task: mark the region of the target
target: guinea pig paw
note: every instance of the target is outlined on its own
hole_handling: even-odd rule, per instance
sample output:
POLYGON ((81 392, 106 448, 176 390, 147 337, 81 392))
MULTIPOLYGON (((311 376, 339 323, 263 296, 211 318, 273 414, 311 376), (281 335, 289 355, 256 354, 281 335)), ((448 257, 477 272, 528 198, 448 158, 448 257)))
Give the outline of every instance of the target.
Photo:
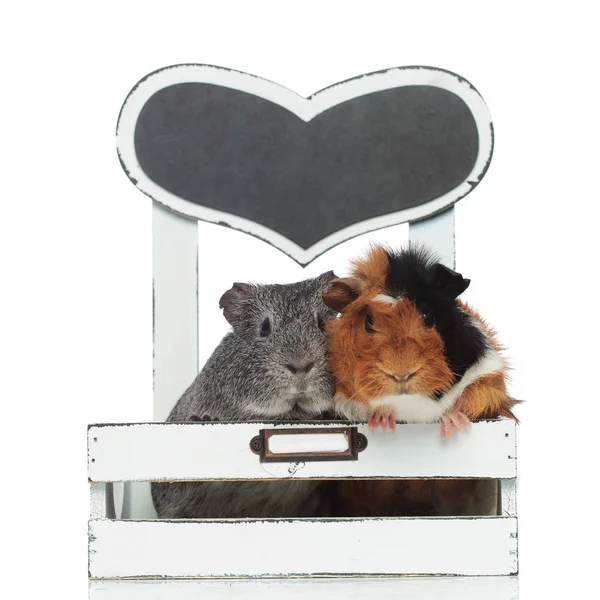
POLYGON ((455 411, 442 416, 442 421, 440 425, 441 436, 444 440, 450 437, 454 429, 462 433, 464 432, 463 427, 467 428, 471 426, 471 423, 468 417, 463 413, 459 411, 455 411))
POLYGON ((369 416, 368 424, 371 431, 380 427, 385 431, 389 428, 394 433, 396 429, 396 422, 393 413, 388 409, 382 408, 378 408, 369 416))

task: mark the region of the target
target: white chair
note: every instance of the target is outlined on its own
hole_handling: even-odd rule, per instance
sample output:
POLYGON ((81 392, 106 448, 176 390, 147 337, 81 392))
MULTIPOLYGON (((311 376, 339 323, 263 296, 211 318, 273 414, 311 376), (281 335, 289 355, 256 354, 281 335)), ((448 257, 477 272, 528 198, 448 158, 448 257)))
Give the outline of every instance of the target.
MULTIPOLYGON (((398 223, 410 222, 410 237, 432 247, 454 268, 454 203, 472 190, 485 174, 493 149, 492 125, 485 103, 470 83, 450 72, 415 66, 371 74, 333 86, 307 99, 267 81, 242 73, 198 65, 183 65, 160 70, 141 80, 128 96, 118 121, 117 146, 124 168, 137 187, 153 199, 154 353, 154 423, 89 426, 88 464, 91 493, 89 576, 94 597, 149 597, 192 598, 191 582, 179 582, 167 592, 154 579, 242 577, 241 581, 202 582, 213 595, 260 593, 261 597, 295 598, 307 592, 327 594, 352 590, 357 598, 377 593, 390 598, 400 584, 415 592, 434 593, 440 578, 402 578, 406 575, 465 575, 448 580, 447 597, 515 598, 517 568, 516 457, 515 423, 505 420, 475 423, 468 435, 441 442, 436 425, 400 425, 396 436, 372 436, 366 426, 335 425, 348 430, 350 437, 335 432, 317 439, 338 443, 362 434, 369 440, 366 450, 348 445, 352 460, 263 462, 250 445, 262 429, 279 436, 300 426, 247 423, 161 423, 198 372, 197 299, 197 219, 225 224, 265 239, 302 264, 353 235, 398 223), (149 481, 281 478, 400 478, 463 477, 499 479, 501 490, 498 515, 489 517, 294 520, 158 521, 149 496, 149 481), (309 196, 316 182, 327 187, 310 207, 311 223, 277 217, 295 210, 280 199, 281 173, 286 174, 293 204, 309 196), (261 200, 246 185, 267 159, 277 163, 259 175, 261 200), (342 201, 353 194, 366 200, 353 212, 342 201), (115 484, 125 482, 122 502, 115 503, 115 484), (222 165, 239 167, 212 179, 211 174, 222 165), (292 576, 301 580, 255 581, 259 578, 292 576), (324 142, 333 132, 341 137, 338 147, 324 142), (347 577, 378 577, 384 575, 398 578, 350 581, 347 577), (309 180, 301 176, 303 168, 316 171, 309 180), (272 208, 265 212, 256 208, 262 201, 272 208), (147 580, 117 584, 106 580, 147 580), (365 166, 365 150, 374 161, 365 166)), ((333 427, 314 424, 314 431, 333 427)))

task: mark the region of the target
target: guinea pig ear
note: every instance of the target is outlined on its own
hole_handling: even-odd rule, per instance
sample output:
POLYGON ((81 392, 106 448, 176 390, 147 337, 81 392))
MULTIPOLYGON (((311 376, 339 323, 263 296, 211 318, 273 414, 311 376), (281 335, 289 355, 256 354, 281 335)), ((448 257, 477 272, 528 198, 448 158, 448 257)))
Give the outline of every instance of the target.
POLYGON ((330 271, 323 273, 317 277, 317 279, 324 287, 326 286, 328 287, 331 282, 337 278, 333 271, 330 271))
POLYGON ((330 308, 340 313, 350 304, 356 300, 364 288, 364 282, 357 278, 348 277, 350 278, 342 278, 334 279, 327 290, 323 292, 322 296, 325 304, 330 308))
POLYGON ((222 295, 219 301, 219 306, 223 311, 223 315, 230 324, 234 325, 241 315, 241 309, 245 301, 253 295, 253 288, 251 285, 243 283, 235 282, 231 288, 222 295))
POLYGON ((470 283, 470 280, 465 278, 460 274, 440 263, 437 263, 435 269, 434 279, 435 283, 442 293, 448 297, 455 299, 467 289, 470 283))

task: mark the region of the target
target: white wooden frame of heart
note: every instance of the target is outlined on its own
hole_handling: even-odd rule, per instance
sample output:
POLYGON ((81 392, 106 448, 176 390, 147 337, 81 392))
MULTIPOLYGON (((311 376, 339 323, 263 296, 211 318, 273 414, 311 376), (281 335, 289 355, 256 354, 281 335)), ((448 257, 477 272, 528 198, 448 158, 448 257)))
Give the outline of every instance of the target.
MULTIPOLYGON (((369 436, 369 445, 357 461, 261 465, 247 445, 253 434, 270 424, 138 424, 90 427, 88 433, 88 469, 91 486, 90 575, 92 579, 120 578, 258 576, 447 574, 452 575, 514 575, 517 571, 516 490, 516 446, 514 422, 502 421, 475 424, 468 435, 442 443, 435 425, 403 425, 394 439, 358 428, 369 436), (353 519, 260 521, 247 520, 209 521, 157 521, 150 497, 148 481, 278 478, 310 478, 487 477, 501 480, 500 517, 440 519, 353 519), (119 482, 126 482, 122 501, 114 502, 119 482), (266 561, 265 552, 277 548, 266 561)), ((197 374, 197 223, 183 215, 215 222, 224 216, 177 198, 150 181, 136 165, 133 138, 134 121, 146 100, 161 87, 185 81, 205 81, 253 93, 281 104, 306 121, 335 104, 356 96, 401 85, 433 84, 458 94, 473 111, 480 137, 480 153, 472 173, 478 177, 484 171, 492 151, 491 120, 482 99, 470 84, 452 73, 421 67, 395 69, 350 80, 305 99, 277 85, 249 75, 208 66, 187 65, 161 70, 142 81, 128 97, 118 124, 119 151, 138 187, 153 198, 154 352, 154 419, 164 421, 173 404, 197 374)), ((305 251, 282 236, 248 221, 226 215, 231 225, 265 238, 301 262, 358 233, 436 214, 410 225, 410 237, 434 248, 448 266, 454 266, 454 213, 451 204, 470 190, 469 177, 459 187, 426 205, 347 228, 305 251)), ((515 577, 500 577, 498 585, 491 583, 485 597, 516 598, 515 577)), ((447 597, 475 597, 482 589, 470 579, 445 589, 447 597)), ((158 598, 166 588, 149 586, 127 590, 131 597, 158 598)), ((110 590, 118 596, 122 589, 91 584, 90 597, 107 598, 110 590)), ((166 592, 172 597, 191 597, 193 589, 177 584, 166 592)), ((278 597, 294 597, 302 592, 297 585, 278 589, 278 597)), ((438 587, 436 580, 416 587, 426 595, 438 587)), ((359 593, 341 583, 330 591, 359 593)), ((239 585, 237 594, 244 597, 255 588, 239 585)), ((265 583, 259 593, 275 593, 274 584, 265 583)), ((366 585, 358 597, 369 597, 372 587, 366 585)), ((401 589, 394 587, 381 586, 384 594, 401 589)))
POLYGON ((493 139, 491 116, 483 99, 470 83, 454 74, 437 69, 422 67, 396 68, 359 77, 331 86, 307 98, 277 84, 245 73, 204 65, 179 65, 158 71, 140 82, 130 93, 123 106, 117 128, 117 147, 121 158, 136 186, 160 204, 180 214, 213 223, 226 222, 232 227, 268 241, 304 266, 327 250, 357 235, 405 222, 413 222, 444 210, 469 193, 484 173, 492 155, 493 139), (459 185, 441 196, 425 204, 363 221, 344 228, 305 249, 277 232, 247 219, 217 210, 201 206, 176 196, 152 181, 141 168, 137 159, 134 142, 134 133, 139 114, 148 100, 158 91, 169 86, 191 82, 198 82, 226 87, 261 97, 285 108, 306 122, 332 107, 354 98, 380 91, 406 86, 424 85, 442 88, 459 96, 471 111, 476 124, 479 140, 478 156, 470 173, 459 185))

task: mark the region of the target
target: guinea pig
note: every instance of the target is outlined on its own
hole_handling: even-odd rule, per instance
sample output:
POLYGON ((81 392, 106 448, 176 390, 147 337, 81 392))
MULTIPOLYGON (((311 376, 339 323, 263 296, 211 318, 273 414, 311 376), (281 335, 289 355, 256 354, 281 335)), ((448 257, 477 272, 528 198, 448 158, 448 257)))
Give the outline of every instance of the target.
POLYGON ((446 437, 478 418, 493 419, 501 416, 515 419, 512 409, 517 402, 506 391, 507 363, 494 333, 477 312, 456 298, 468 287, 470 281, 443 265, 429 251, 410 244, 405 250, 395 251, 375 245, 363 259, 354 260, 351 277, 334 280, 323 296, 326 305, 342 314, 327 324, 329 361, 336 383, 335 402, 337 412, 351 419, 368 420, 370 427, 395 430, 395 422, 441 422, 441 437, 446 437))
MULTIPOLYGON (((515 419, 512 409, 517 402, 506 391, 507 364, 495 334, 476 311, 456 299, 471 282, 438 262, 432 254, 421 247, 410 245, 404 250, 396 251, 374 245, 366 256, 353 262, 351 277, 334 280, 324 295, 325 304, 340 313, 338 320, 328 321, 330 365, 336 382, 335 403, 337 412, 347 418, 368 421, 371 428, 394 429, 396 422, 440 422, 442 437, 448 437, 454 429, 462 430, 472 419, 506 417, 515 419)), ((490 480, 401 480, 397 481, 343 481, 336 486, 335 516, 447 516, 496 514, 497 482, 490 480)))
MULTIPOLYGON (((337 315, 323 303, 322 295, 335 277, 332 271, 315 278, 291 284, 255 285, 237 282, 220 298, 220 308, 233 329, 225 336, 194 381, 172 409, 167 422, 206 421, 302 421, 318 419, 333 409, 333 380, 326 361, 326 322, 337 315)), ((152 483, 152 496, 159 518, 218 518, 327 516, 327 482, 307 481, 258 481, 248 481, 152 483)))

